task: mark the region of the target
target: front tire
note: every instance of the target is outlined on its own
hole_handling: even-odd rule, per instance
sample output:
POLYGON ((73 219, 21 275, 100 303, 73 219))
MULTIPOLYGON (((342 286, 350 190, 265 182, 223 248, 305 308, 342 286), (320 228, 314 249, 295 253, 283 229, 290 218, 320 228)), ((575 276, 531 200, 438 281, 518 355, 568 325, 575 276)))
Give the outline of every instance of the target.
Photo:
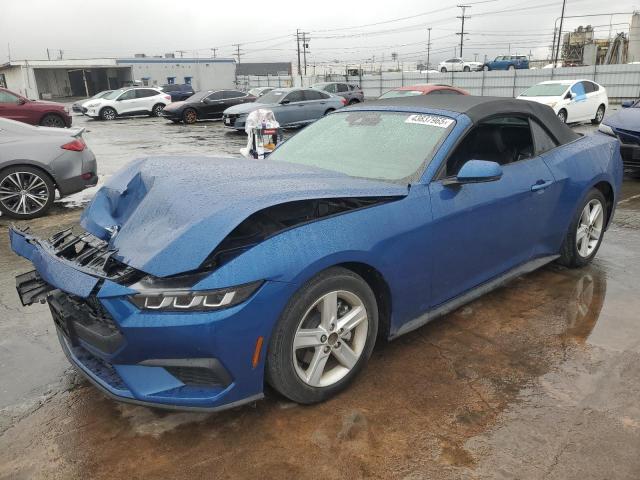
POLYGON ((182 116, 184 124, 192 124, 196 123, 197 119, 197 113, 195 109, 189 108, 184 111, 182 116))
POLYGON ((605 112, 605 107, 602 103, 598 108, 596 112, 595 116, 591 121, 591 123, 595 125, 599 125, 603 120, 605 112))
POLYGON ((470 72, 470 68, 469 66, 465 66, 463 69, 464 72, 470 72))
POLYGON ((515 66, 513 65, 509 65, 508 68, 509 71, 515 70, 515 66))
POLYGON ((53 182, 49 176, 39 169, 28 166, 13 166, 0 171, 0 210, 3 214, 16 219, 32 219, 43 215, 50 209, 55 197, 55 188, 53 182))
POLYGON ((561 109, 558 113, 557 115, 561 122, 565 123, 566 125, 567 121, 567 112, 565 109, 561 109))
POLYGON ((67 127, 63 119, 60 115, 54 114, 47 114, 41 119, 40 124, 41 126, 58 128, 62 128, 67 127))
POLYGON ((113 108, 109 107, 104 107, 100 112, 100 117, 101 119, 106 121, 110 120, 114 120, 117 116, 117 112, 113 108))
POLYGON ((157 104, 153 106, 150 116, 156 117, 160 117, 162 114, 164 107, 164 105, 162 104, 157 104))
POLYGON ((483 68, 484 71, 490 71, 490 69, 488 65, 485 65, 483 68))
POLYGON ((266 364, 266 377, 269 384, 284 396, 298 403, 308 404, 324 401, 344 389, 366 365, 374 346, 378 328, 378 311, 374 293, 361 277, 349 270, 339 267, 334 267, 318 274, 293 295, 274 329, 268 348, 266 364))
POLYGON ((441 73, 447 73, 447 71, 446 67, 442 67, 440 70, 441 73))
POLYGON ((353 105, 361 102, 358 101, 360 100, 355 99, 351 99, 348 104, 349 105, 353 105))
POLYGON ((329 114, 334 111, 336 110, 332 108, 329 108, 331 109, 328 109, 324 112, 323 116, 325 116, 329 114))
POLYGON ((570 268, 577 268, 585 266, 593 260, 601 244, 607 220, 606 200, 602 192, 594 188, 589 193, 577 212, 570 226, 561 250, 561 255, 557 262, 570 268))

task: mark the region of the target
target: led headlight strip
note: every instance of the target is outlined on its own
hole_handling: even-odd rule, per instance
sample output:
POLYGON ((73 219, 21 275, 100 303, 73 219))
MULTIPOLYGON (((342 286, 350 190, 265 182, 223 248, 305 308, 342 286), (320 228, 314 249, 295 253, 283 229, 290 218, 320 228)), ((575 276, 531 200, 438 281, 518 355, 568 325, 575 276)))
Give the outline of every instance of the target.
POLYGON ((162 311, 206 311, 217 310, 230 307, 241 303, 247 299, 262 285, 263 281, 259 281, 234 287, 205 291, 166 290, 160 291, 153 289, 147 291, 143 290, 139 293, 128 297, 129 301, 141 310, 162 311))

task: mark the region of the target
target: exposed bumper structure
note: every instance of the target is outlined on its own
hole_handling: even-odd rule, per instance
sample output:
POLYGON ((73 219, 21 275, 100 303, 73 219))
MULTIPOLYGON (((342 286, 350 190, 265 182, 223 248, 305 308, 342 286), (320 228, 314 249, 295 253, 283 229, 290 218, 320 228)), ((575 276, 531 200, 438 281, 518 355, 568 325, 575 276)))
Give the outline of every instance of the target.
POLYGON ((69 360, 93 383, 110 396, 121 401, 163 408, 212 411, 228 408, 263 397, 263 373, 264 351, 259 351, 259 362, 253 362, 258 337, 266 338, 282 307, 274 299, 283 297, 281 290, 289 284, 266 281, 248 301, 230 308, 211 312, 152 312, 139 310, 127 298, 136 291, 98 274, 98 266, 108 251, 96 244, 90 260, 65 258, 57 241, 43 241, 18 230, 10 229, 11 249, 32 262, 37 270, 17 277, 17 290, 24 304, 46 301, 49 305, 62 347, 69 360))

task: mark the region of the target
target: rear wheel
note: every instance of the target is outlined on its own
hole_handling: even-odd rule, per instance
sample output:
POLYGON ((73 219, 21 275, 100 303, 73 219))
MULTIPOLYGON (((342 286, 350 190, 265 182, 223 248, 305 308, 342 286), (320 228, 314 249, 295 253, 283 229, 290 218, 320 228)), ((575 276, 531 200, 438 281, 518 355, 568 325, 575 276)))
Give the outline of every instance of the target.
POLYGON ((446 67, 442 67, 440 71, 442 72, 440 73, 446 73, 447 71, 446 67))
POLYGON ((291 299, 274 330, 268 349, 266 371, 267 381, 283 395, 299 403, 309 404, 325 400, 345 388, 366 364, 374 346, 378 325, 377 307, 374 293, 361 277, 344 268, 334 267, 323 272, 305 284, 291 299))
POLYGON ((160 117, 162 114, 164 107, 164 105, 162 104, 158 104, 154 105, 151 112, 151 116, 158 117, 160 117))
POLYGON ((558 113, 557 115, 560 120, 564 123, 568 122, 567 121, 567 112, 565 109, 561 109, 558 113))
POLYGON ((359 103, 359 100, 355 99, 351 99, 348 104, 351 105, 353 105, 359 103))
POLYGON ((583 267, 593 260, 601 244, 607 222, 606 201, 602 192, 594 188, 590 191, 582 205, 576 213, 563 244, 558 262, 571 268, 583 267))
POLYGON ((485 65, 483 68, 484 71, 490 71, 490 69, 488 65, 485 65))
POLYGON ((324 114, 325 116, 334 111, 336 110, 332 108, 328 109, 327 109, 324 114))
POLYGON ((468 66, 464 66, 463 71, 466 72, 470 72, 470 67, 468 66))
POLYGON ((183 120, 185 124, 192 124, 196 122, 197 120, 197 113, 194 109, 190 108, 186 109, 183 113, 183 120))
POLYGON ((591 123, 595 125, 599 125, 602 121, 604 117, 605 111, 605 107, 604 105, 600 105, 597 110, 595 116, 591 121, 591 123))
POLYGON ((513 65, 509 65, 508 68, 509 71, 514 70, 515 70, 515 66, 513 65))
POLYGON ((52 205, 55 195, 55 188, 51 178, 39 169, 27 166, 15 166, 2 170, 0 174, 0 211, 7 216, 18 219, 30 219, 43 215, 52 205))
POLYGON ((49 127, 62 128, 67 127, 63 119, 60 115, 54 114, 47 114, 41 119, 40 124, 42 126, 49 127))
POLYGON ((113 120, 117 117, 117 113, 113 108, 109 107, 104 107, 100 112, 100 118, 103 120, 113 120))

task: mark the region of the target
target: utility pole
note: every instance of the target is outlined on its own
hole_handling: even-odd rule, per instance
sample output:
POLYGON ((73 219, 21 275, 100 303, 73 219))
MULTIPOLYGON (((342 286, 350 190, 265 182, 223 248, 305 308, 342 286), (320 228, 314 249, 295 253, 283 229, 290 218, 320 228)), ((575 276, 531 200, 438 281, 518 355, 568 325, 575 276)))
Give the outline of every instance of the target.
POLYGON ((300 33, 298 28, 296 31, 297 52, 297 59, 298 73, 301 78, 302 75, 301 66, 300 45, 300 33))
POLYGON ((178 53, 180 54, 180 58, 183 58, 184 57, 184 53, 186 53, 186 51, 184 50, 177 50, 177 54, 178 53))
POLYGON ((427 68, 425 69, 429 70, 430 66, 430 60, 431 40, 430 42, 431 34, 431 27, 427 27, 428 33, 427 52, 427 68))
POLYGON ((551 58, 550 59, 552 63, 554 59, 556 41, 557 29, 558 28, 554 26, 554 30, 552 46, 551 54, 551 58))
POLYGON ((50 55, 50 51, 48 47, 47 50, 46 48, 48 60, 51 60, 50 55))
POLYGON ((463 56, 463 48, 464 38, 465 30, 464 32, 465 20, 466 18, 470 18, 469 16, 465 16, 466 10, 467 8, 471 8, 471 6, 469 5, 459 5, 461 4, 457 5, 462 11, 462 15, 457 17, 457 18, 461 19, 461 32, 455 34, 460 35, 460 49, 459 54, 460 52, 460 58, 464 57, 463 56))
POLYGON ((242 63, 241 62, 241 50, 240 48, 241 44, 234 44, 232 45, 236 47, 236 55, 238 64, 242 63))
POLYGON ((219 48, 211 48, 212 54, 212 58, 216 59, 215 58, 217 57, 216 53, 218 49, 219 48))
POLYGON ((306 77, 307 73, 307 63, 306 54, 308 47, 307 39, 306 35, 308 35, 308 32, 302 32, 303 53, 304 70, 304 74, 306 77))
POLYGON ((8 41, 7 45, 8 59, 10 63, 11 60, 11 51, 10 44, 8 41))
POLYGON ((553 68, 557 68, 556 67, 558 60, 559 53, 562 34, 563 22, 565 13, 566 1, 567 0, 563 0, 562 10, 560 24, 558 33, 557 44, 555 55, 553 63, 553 68))
POLYGON ((62 60, 63 58, 63 54, 64 54, 63 50, 60 49, 59 52, 59 59, 62 60))

